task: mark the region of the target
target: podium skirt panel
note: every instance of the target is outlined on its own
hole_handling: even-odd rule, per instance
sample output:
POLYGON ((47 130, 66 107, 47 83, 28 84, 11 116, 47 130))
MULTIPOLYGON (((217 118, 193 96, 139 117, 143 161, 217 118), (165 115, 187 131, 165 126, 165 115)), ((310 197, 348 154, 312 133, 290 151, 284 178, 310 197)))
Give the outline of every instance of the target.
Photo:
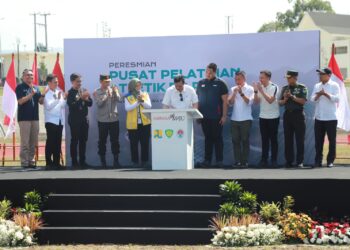
POLYGON ((149 149, 150 139, 151 125, 147 125, 139 124, 138 125, 136 130, 128 130, 128 134, 130 143, 131 159, 133 163, 138 164, 139 162, 139 158, 138 147, 140 143, 141 149, 141 162, 145 163, 148 162, 149 158, 149 149))

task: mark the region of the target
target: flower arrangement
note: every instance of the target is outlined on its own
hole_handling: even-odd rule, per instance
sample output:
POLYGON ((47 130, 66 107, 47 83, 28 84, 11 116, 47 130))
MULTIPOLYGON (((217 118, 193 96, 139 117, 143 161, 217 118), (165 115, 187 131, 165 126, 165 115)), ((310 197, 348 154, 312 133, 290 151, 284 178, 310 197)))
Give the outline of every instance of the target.
POLYGON ((350 229, 349 224, 329 223, 324 223, 320 225, 315 222, 312 226, 311 232, 309 233, 308 238, 304 239, 304 243, 313 244, 338 244, 336 245, 350 244, 350 229))
POLYGON ((312 219, 307 215, 302 213, 298 214, 294 213, 289 213, 282 217, 282 218, 279 222, 279 224, 282 230, 286 237, 286 240, 291 242, 298 241, 303 242, 307 237, 312 226, 312 219))
POLYGON ((283 239, 283 234, 276 225, 267 224, 251 224, 247 226, 230 226, 222 228, 220 231, 217 231, 212 240, 213 245, 218 246, 225 247, 248 246, 271 245, 280 244, 283 239))
POLYGON ((24 246, 28 246, 33 245, 33 237, 30 231, 30 228, 26 226, 27 227, 22 227, 18 225, 17 226, 15 222, 8 220, 0 219, 0 247, 5 247, 24 246))

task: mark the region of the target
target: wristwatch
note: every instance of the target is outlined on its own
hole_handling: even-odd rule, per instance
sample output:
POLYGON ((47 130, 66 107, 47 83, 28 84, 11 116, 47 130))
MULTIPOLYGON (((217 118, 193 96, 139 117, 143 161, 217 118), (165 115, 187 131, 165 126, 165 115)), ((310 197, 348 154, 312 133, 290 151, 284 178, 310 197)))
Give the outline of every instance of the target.
POLYGON ((240 96, 243 97, 244 95, 244 93, 241 93, 240 96))

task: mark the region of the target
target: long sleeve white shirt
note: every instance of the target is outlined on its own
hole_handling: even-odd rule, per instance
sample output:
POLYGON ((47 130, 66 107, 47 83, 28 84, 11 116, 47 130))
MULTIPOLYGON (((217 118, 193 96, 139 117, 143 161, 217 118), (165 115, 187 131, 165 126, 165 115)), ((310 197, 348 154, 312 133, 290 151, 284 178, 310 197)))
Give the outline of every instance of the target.
POLYGON ((324 84, 322 82, 315 84, 311 97, 311 101, 315 102, 315 119, 323 121, 336 120, 337 120, 336 112, 337 108, 337 104, 339 101, 339 96, 340 90, 339 85, 335 82, 331 80, 324 84), (329 98, 323 95, 321 96, 316 100, 316 93, 322 90, 322 89, 331 97, 329 98))
POLYGON ((50 89, 45 95, 44 102, 44 106, 45 122, 48 123, 52 123, 57 125, 61 122, 62 126, 63 124, 63 119, 64 111, 66 103, 66 100, 64 100, 64 94, 62 91, 60 99, 58 99, 58 94, 61 90, 55 89, 54 91, 50 89))

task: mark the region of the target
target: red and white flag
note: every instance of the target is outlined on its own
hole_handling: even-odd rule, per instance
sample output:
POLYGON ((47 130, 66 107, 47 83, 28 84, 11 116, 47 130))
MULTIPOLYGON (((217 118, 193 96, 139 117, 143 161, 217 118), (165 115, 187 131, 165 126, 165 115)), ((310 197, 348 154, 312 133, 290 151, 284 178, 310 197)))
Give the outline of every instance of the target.
POLYGON ((33 85, 34 85, 38 86, 39 84, 39 78, 37 64, 37 54, 35 53, 32 67, 33 77, 33 85))
POLYGON ((337 109, 338 127, 346 131, 350 131, 350 109, 347 96, 347 91, 345 87, 344 80, 334 55, 335 53, 335 48, 333 43, 332 50, 332 54, 329 63, 328 67, 332 70, 333 73, 331 79, 337 83, 339 83, 338 84, 340 88, 339 101, 337 109))
POLYGON ((57 57, 55 65, 54 64, 53 74, 57 76, 58 82, 58 87, 63 91, 65 91, 65 83, 64 78, 59 62, 59 53, 57 53, 57 57))
POLYGON ((2 109, 5 115, 4 120, 4 125, 8 126, 7 133, 6 131, 5 138, 14 132, 15 132, 15 118, 18 104, 17 103, 17 99, 15 89, 16 91, 16 80, 15 71, 14 58, 14 54, 12 54, 12 61, 7 74, 5 82, 3 91, 2 104, 2 109))

